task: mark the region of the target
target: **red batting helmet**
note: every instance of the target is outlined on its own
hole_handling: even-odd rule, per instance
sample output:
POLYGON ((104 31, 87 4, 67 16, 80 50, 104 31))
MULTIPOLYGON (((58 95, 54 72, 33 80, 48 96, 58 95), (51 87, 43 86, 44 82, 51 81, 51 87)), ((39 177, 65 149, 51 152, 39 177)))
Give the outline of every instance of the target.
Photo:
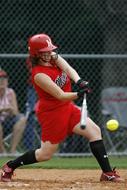
POLYGON ((44 52, 51 51, 58 48, 56 47, 58 46, 53 45, 51 39, 48 35, 44 34, 36 34, 29 38, 28 45, 30 56, 34 56, 33 57, 38 55, 40 51, 41 52, 44 52))

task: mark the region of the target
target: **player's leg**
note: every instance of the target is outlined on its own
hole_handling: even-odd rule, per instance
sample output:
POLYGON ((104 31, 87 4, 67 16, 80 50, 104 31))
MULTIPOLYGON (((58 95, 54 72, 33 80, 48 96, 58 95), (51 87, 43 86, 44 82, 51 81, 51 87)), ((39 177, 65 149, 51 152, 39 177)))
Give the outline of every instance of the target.
POLYGON ((100 180, 109 181, 121 181, 120 175, 119 177, 114 170, 113 172, 109 162, 107 153, 106 152, 104 144, 102 138, 100 127, 99 127, 89 118, 87 118, 87 124, 85 129, 81 129, 80 126, 80 121, 81 113, 80 109, 73 105, 72 106, 72 112, 70 122, 70 127, 69 125, 70 130, 75 133, 80 135, 88 139, 90 143, 90 147, 92 152, 99 164, 103 172, 100 180))
POLYGON ((52 156, 56 151, 58 147, 58 144, 52 144, 51 142, 47 141, 48 142, 43 143, 45 142, 42 142, 41 148, 40 148, 35 151, 35 155, 38 162, 50 160, 52 157, 52 156))
POLYGON ((103 171, 101 176, 100 181, 107 181, 120 182, 124 180, 122 179, 121 179, 119 175, 117 175, 116 171, 111 168, 108 157, 104 144, 102 139, 101 132, 100 128, 89 118, 87 118, 87 125, 85 129, 81 129, 80 127, 80 123, 79 123, 73 128, 73 132, 82 136, 83 136, 88 139, 90 143, 90 147, 93 154, 97 160, 102 170, 103 171))
POLYGON ((16 148, 21 139, 23 133, 26 125, 26 118, 21 114, 20 114, 15 117, 13 117, 14 123, 12 137, 11 147, 10 151, 11 153, 15 153, 16 152, 16 148))
POLYGON ((49 142, 42 143, 42 144, 41 148, 34 150, 29 151, 24 154, 13 160, 11 160, 4 165, 2 169, 1 180, 1 181, 5 181, 6 182, 11 181, 12 175, 13 175, 13 171, 17 168, 21 166, 35 163, 43 161, 45 161, 49 160, 57 149, 58 148, 58 144, 53 144, 48 141, 49 142))
POLYGON ((85 129, 81 129, 80 127, 80 123, 79 123, 73 128, 73 132, 77 134, 81 135, 88 139, 89 141, 90 142, 98 140, 101 140, 102 138, 101 131, 99 127, 89 118, 87 118, 87 125, 85 129))
POLYGON ((102 140, 101 131, 99 127, 89 118, 87 120, 87 125, 85 129, 84 130, 80 128, 80 124, 78 124, 73 128, 73 132, 82 136, 83 136, 88 139, 90 143, 90 147, 93 154, 95 156, 103 171, 106 172, 112 171, 112 170, 109 163, 107 154, 102 140))

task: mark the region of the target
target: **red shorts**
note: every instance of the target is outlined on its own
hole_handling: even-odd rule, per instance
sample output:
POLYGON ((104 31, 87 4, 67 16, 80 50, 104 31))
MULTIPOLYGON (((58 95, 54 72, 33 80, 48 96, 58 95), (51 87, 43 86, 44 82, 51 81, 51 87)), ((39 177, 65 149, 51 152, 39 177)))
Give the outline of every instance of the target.
POLYGON ((80 122, 81 112, 79 108, 75 105, 72 103, 68 103, 70 104, 65 105, 54 110, 49 111, 40 113, 37 114, 38 120, 41 126, 42 130, 42 142, 49 141, 54 144, 60 143, 62 141, 68 136, 66 135, 70 135, 73 133, 72 131, 76 124, 77 124, 80 122))

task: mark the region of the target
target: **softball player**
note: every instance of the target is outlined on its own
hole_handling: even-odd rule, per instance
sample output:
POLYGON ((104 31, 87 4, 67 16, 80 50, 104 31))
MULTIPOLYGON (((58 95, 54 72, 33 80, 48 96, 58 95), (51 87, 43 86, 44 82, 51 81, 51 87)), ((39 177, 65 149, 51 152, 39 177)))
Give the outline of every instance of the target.
POLYGON ((84 93, 89 93, 88 83, 82 79, 80 77, 76 71, 58 54, 54 50, 58 48, 52 42, 49 36, 45 34, 38 34, 29 38, 28 47, 31 60, 32 64, 32 81, 35 89, 38 95, 39 99, 36 105, 36 109, 35 109, 37 117, 43 130, 42 137, 42 146, 38 149, 30 151, 17 158, 6 163, 2 168, 1 181, 11 181, 14 170, 18 167, 25 165, 44 161, 49 160, 57 149, 60 142, 61 142, 65 139, 67 135, 70 135, 74 133, 81 135, 89 140, 90 144, 91 150, 93 154, 97 160, 102 170, 102 174, 99 181, 108 181, 119 182, 123 181, 116 171, 111 169, 106 151, 103 142, 100 129, 88 116, 87 121, 87 125, 85 129, 80 129, 80 120, 81 112, 79 108, 75 105, 74 105, 73 101, 84 96, 84 93), (76 83, 79 88, 78 92, 72 92, 71 88, 71 84, 70 80, 72 80, 76 83))

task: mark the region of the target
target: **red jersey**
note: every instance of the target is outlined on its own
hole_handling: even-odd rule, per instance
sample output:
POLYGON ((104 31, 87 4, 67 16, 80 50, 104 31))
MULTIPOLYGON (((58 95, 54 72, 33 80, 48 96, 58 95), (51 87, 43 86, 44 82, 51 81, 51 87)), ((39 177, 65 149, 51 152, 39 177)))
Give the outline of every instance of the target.
POLYGON ((62 101, 57 99, 46 92, 37 85, 34 81, 34 76, 38 73, 43 73, 49 76, 52 80, 53 81, 65 92, 71 92, 71 83, 70 79, 65 72, 64 72, 59 68, 55 66, 44 66, 38 65, 34 67, 33 66, 32 73, 32 82, 38 95, 39 99, 35 107, 36 112, 43 112, 52 110, 64 105, 68 104, 71 101, 62 101))
POLYGON ((73 133, 73 128, 80 122, 80 118, 81 114, 80 109, 71 102, 73 101, 62 101, 57 99, 40 88, 34 81, 34 76, 38 73, 43 73, 49 76, 53 82, 54 81, 64 92, 70 92, 71 90, 71 83, 70 79, 67 75, 67 74, 57 67, 55 66, 44 66, 36 65, 32 70, 32 82, 38 95, 39 99, 35 107, 37 117, 43 132, 42 133, 42 141, 44 142, 49 141, 54 144, 55 144, 59 143, 65 139, 67 135, 69 135, 73 133))

